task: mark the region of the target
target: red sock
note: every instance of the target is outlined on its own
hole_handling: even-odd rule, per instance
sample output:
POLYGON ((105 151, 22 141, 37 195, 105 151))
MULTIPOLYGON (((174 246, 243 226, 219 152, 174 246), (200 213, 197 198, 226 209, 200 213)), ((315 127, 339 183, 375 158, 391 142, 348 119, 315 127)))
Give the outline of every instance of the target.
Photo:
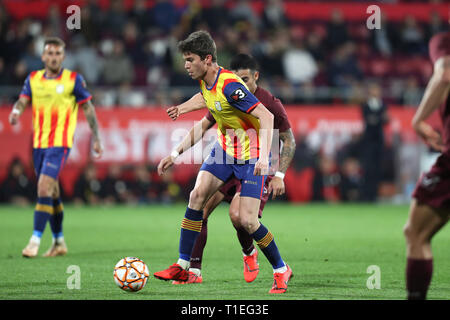
POLYGON ((207 239, 207 219, 203 219, 201 232, 200 233, 197 238, 192 251, 190 261, 190 268, 194 268, 201 269, 203 252, 206 245, 207 239))
POLYGON ((236 228, 237 234, 238 239, 241 245, 243 253, 247 255, 249 255, 253 250, 254 249, 253 238, 244 228, 236 228))
POLYGON ((433 269, 433 259, 419 259, 407 258, 406 277, 406 284, 408 297, 408 300, 425 300, 429 286, 431 281, 433 269))

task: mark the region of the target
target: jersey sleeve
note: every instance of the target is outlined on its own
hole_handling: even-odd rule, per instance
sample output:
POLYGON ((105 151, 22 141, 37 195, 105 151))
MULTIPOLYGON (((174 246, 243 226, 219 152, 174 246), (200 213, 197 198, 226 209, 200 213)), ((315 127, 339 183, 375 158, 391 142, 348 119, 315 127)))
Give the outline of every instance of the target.
POLYGON ((284 107, 279 99, 273 98, 273 100, 269 105, 265 105, 268 109, 274 116, 274 128, 278 128, 280 132, 284 132, 291 128, 291 125, 289 121, 288 116, 284 107))
POLYGON ((78 104, 82 104, 86 102, 92 98, 92 96, 89 92, 86 87, 86 83, 83 77, 79 74, 77 74, 76 77, 73 93, 75 95, 76 101, 78 104))
POLYGON ((26 97, 30 99, 31 99, 31 92, 30 79, 30 75, 28 75, 24 82, 24 84, 20 93, 19 97, 26 97))
POLYGON ((205 116, 207 119, 208 120, 213 123, 216 123, 216 121, 214 117, 213 116, 209 110, 205 116))
POLYGON ((237 81, 234 81, 229 83, 223 88, 223 92, 228 102, 233 106, 243 112, 248 113, 252 111, 260 102, 243 84, 237 81))

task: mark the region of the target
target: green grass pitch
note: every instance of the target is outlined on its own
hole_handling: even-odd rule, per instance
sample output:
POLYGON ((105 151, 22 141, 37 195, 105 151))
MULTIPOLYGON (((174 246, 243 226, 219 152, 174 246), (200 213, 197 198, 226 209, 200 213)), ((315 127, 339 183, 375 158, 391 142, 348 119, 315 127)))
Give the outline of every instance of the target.
MULTIPOLYGON (((408 212, 408 206, 373 205, 288 205, 269 203, 265 209, 262 221, 272 232, 284 260, 292 267, 294 274, 285 295, 268 295, 273 280, 271 266, 261 253, 260 258, 260 272, 256 280, 249 284, 244 281, 242 273, 243 266, 240 248, 227 214, 228 205, 219 206, 209 219, 208 228, 209 236, 204 255, 202 284, 177 286, 151 277, 145 288, 139 292, 130 293, 120 290, 113 281, 113 267, 120 258, 127 256, 135 256, 145 260, 151 273, 164 269, 177 260, 180 225, 185 209, 185 205, 133 207, 120 206, 108 207, 77 207, 65 205, 64 232, 69 251, 65 257, 47 258, 41 257, 51 244, 51 233, 48 225, 42 240, 39 256, 33 259, 22 258, 21 251, 32 234, 33 208, 22 208, 7 206, 0 207, 0 299, 20 300, 25 299, 121 299, 169 300, 182 299, 233 300, 308 299, 328 300, 357 299, 405 299, 405 243, 402 231, 408 212), (81 289, 68 289, 67 282, 72 273, 66 273, 70 265, 80 266, 81 289), (379 266, 381 289, 367 289, 367 280, 374 273, 366 273, 370 265, 379 266)), ((434 263, 434 273, 428 299, 450 299, 450 228, 446 227, 437 234, 433 241, 434 263)))

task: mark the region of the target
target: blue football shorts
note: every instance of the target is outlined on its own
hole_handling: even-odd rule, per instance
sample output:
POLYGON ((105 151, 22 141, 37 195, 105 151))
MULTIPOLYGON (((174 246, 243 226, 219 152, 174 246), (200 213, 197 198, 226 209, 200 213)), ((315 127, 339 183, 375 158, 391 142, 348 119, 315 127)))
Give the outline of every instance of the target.
POLYGON ((33 149, 33 161, 36 175, 39 179, 39 175, 43 174, 47 175, 57 180, 62 169, 69 155, 70 148, 62 147, 52 147, 50 148, 39 148, 33 149))
POLYGON ((245 161, 240 161, 228 155, 219 144, 215 144, 210 154, 203 163, 200 169, 209 172, 219 179, 225 182, 233 175, 241 181, 241 197, 249 197, 261 199, 263 195, 265 181, 267 177, 266 175, 260 176, 253 175, 256 159, 253 159, 245 161))

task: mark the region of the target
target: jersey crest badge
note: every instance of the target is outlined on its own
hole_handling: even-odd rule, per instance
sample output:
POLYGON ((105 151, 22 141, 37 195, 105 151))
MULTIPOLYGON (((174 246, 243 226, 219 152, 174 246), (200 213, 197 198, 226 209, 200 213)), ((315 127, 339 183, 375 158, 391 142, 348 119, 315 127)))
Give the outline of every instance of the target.
POLYGON ((56 91, 58 94, 62 94, 64 91, 64 85, 62 84, 60 84, 56 86, 56 91))
POLYGON ((222 109, 222 107, 220 101, 215 101, 215 107, 217 111, 221 111, 222 109))

